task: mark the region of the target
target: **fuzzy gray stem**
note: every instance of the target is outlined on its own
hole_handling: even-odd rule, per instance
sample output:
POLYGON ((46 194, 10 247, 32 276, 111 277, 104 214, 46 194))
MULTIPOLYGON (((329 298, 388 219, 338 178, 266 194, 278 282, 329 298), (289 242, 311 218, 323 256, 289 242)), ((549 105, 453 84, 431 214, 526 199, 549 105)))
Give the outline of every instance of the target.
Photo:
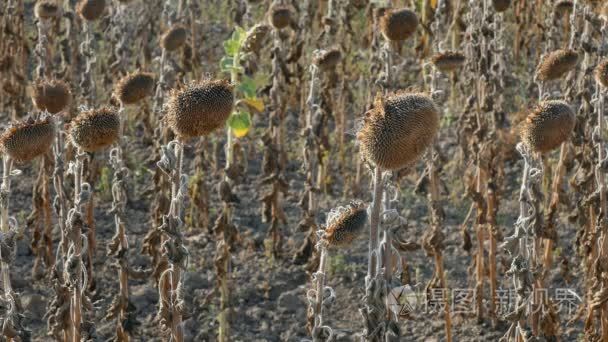
POLYGON ((534 240, 533 225, 536 207, 530 207, 536 199, 532 197, 530 186, 532 181, 536 182, 540 179, 542 170, 531 167, 532 156, 531 152, 522 142, 516 146, 524 161, 524 166, 519 198, 520 206, 520 213, 517 221, 515 224, 515 232, 511 237, 507 238, 503 246, 512 246, 506 248, 513 257, 511 268, 506 275, 512 275, 514 287, 517 291, 516 310, 508 315, 515 315, 516 320, 512 324, 512 328, 516 327, 516 335, 526 334, 526 318, 534 314, 530 310, 530 302, 533 298, 534 279, 531 272, 532 244, 534 240), (517 248, 517 253, 513 253, 513 248, 517 248), (534 179, 531 178, 534 172, 534 179))
POLYGON ((372 207, 370 217, 370 232, 368 262, 368 269, 366 281, 367 282, 376 277, 377 273, 378 247, 380 215, 381 206, 383 189, 382 170, 379 166, 376 166, 374 173, 374 181, 373 185, 374 189, 372 207))
POLYGON ((571 15, 569 19, 570 21, 570 28, 571 32, 569 44, 569 49, 573 48, 576 35, 576 15, 578 8, 578 0, 574 0, 573 2, 573 6, 571 15))
POLYGON ((386 41, 383 45, 379 52, 380 54, 380 59, 384 61, 384 83, 382 85, 384 93, 388 93, 393 86, 393 79, 391 70, 393 61, 392 60, 392 53, 389 41, 386 41))
POLYGON ((48 19, 39 18, 37 26, 38 30, 38 42, 35 50, 37 57, 38 65, 36 69, 38 78, 44 78, 45 74, 47 74, 47 62, 49 57, 47 53, 47 48, 48 40, 47 33, 50 27, 48 19))
POLYGON ((308 206, 309 215, 316 215, 317 205, 315 196, 316 180, 315 176, 317 167, 317 155, 316 151, 318 147, 313 129, 313 118, 318 106, 318 94, 319 72, 318 67, 313 64, 310 68, 311 76, 310 88, 309 95, 307 100, 308 110, 306 118, 306 126, 308 134, 307 140, 313 145, 312 150, 306 149, 304 150, 305 158, 309 163, 308 171, 311 190, 309 191, 308 206))
POLYGON ((96 63, 96 59, 92 45, 93 41, 93 34, 91 24, 84 20, 83 29, 85 36, 85 40, 82 44, 81 48, 81 52, 85 57, 85 70, 81 84, 83 92, 83 97, 88 100, 88 105, 94 105, 96 97, 96 91, 94 74, 95 74, 94 66, 96 63))
POLYGON ((177 218, 181 217, 182 201, 178 193, 180 189, 183 165, 183 143, 177 143, 174 148, 175 148, 174 152, 176 156, 176 169, 172 177, 172 199, 171 206, 170 210, 172 215, 177 218))
MULTIPOLYGON (((526 217, 527 212, 527 205, 525 201, 526 193, 528 191, 528 182, 530 166, 527 158, 524 158, 524 166, 522 178, 522 183, 520 189, 519 199, 520 203, 520 218, 526 217)), ((526 241, 526 236, 518 237, 518 241, 520 246, 519 250, 518 255, 522 255, 524 258, 528 259, 528 253, 526 241)))
MULTIPOLYGON (((172 174, 172 178, 171 182, 172 186, 172 198, 170 208, 170 215, 177 220, 181 220, 181 214, 183 198, 181 193, 183 160, 183 145, 181 142, 177 142, 174 147, 174 151, 176 158, 176 166, 172 174)), ((173 312, 171 325, 172 331, 172 341, 177 342, 182 342, 184 337, 182 322, 182 314, 177 308, 173 308, 172 312, 173 312)), ((171 263, 170 268, 172 270, 171 275, 171 294, 175 293, 180 285, 182 274, 180 267, 171 263)), ((173 300, 172 304, 176 304, 173 300)), ((181 227, 177 227, 178 230, 181 227)))
POLYGON ((324 299, 326 268, 328 253, 327 248, 328 244, 326 240, 322 239, 317 243, 317 248, 320 253, 320 258, 318 271, 314 274, 315 284, 314 320, 313 335, 313 342, 322 342, 325 340, 320 337, 323 336, 322 330, 324 329, 323 310, 324 305, 323 304, 324 299))
MULTIPOLYGON (((6 153, 3 159, 3 174, 2 183, 0 187, 0 194, 2 203, 0 208, 1 212, 0 218, 1 230, 3 234, 9 233, 10 227, 8 222, 9 218, 9 198, 11 190, 11 183, 10 176, 12 169, 12 160, 6 153)), ((7 300, 12 297, 12 288, 10 278, 10 266, 6 263, 2 261, 1 265, 4 293, 7 300)))
POLYGON ((320 259, 318 272, 316 274, 316 301, 315 310, 317 318, 315 320, 315 327, 322 326, 323 322, 323 313, 322 309, 323 293, 325 282, 325 272, 327 257, 327 247, 321 244, 320 248, 320 259))
POLYGON ((154 98, 154 105, 153 109, 154 113, 158 116, 157 119, 160 124, 163 121, 159 119, 162 115, 164 99, 164 88, 166 83, 165 79, 166 75, 165 70, 165 65, 167 57, 167 51, 164 49, 162 49, 160 61, 159 78, 154 98))
MULTIPOLYGON (((68 243, 65 231, 65 225, 67 218, 67 207, 65 193, 63 188, 64 180, 63 172, 64 174, 64 157, 63 153, 64 149, 64 144, 63 133, 61 129, 63 122, 60 114, 57 117, 57 124, 55 141, 53 147, 53 151, 55 162, 55 169, 53 175, 53 182, 58 202, 57 208, 58 210, 57 215, 59 216, 58 221, 58 225, 60 229, 61 238, 60 243, 60 248, 58 248, 57 253, 62 253, 62 255, 67 255, 68 249, 68 243)), ((60 260, 59 255, 55 259, 60 260)))
MULTIPOLYGON (((80 342, 81 333, 80 331, 82 320, 82 305, 81 301, 83 285, 82 284, 83 280, 82 271, 82 261, 78 260, 77 264, 80 269, 76 271, 76 278, 74 286, 72 290, 71 308, 72 326, 73 330, 72 337, 74 342, 80 342)), ((74 174, 74 208, 75 214, 81 213, 82 197, 83 161, 85 156, 83 152, 78 150, 75 158, 73 170, 74 174)), ((73 246, 73 252, 76 257, 80 259, 82 256, 82 246, 81 235, 82 233, 78 223, 71 228, 77 231, 71 233, 74 240, 70 242, 73 246)))

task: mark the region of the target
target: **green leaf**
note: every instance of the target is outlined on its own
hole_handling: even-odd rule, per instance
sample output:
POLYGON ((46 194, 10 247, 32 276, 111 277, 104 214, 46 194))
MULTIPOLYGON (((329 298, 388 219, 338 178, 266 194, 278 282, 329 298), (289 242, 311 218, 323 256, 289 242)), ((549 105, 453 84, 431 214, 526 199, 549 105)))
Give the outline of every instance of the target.
POLYGON ((228 122, 229 127, 231 128, 234 135, 239 138, 245 136, 248 132, 251 126, 251 121, 249 112, 244 112, 238 111, 240 112, 233 113, 229 119, 228 122))
POLYGON ((232 40, 233 40, 238 43, 239 47, 245 39, 246 37, 246 30, 239 26, 236 26, 235 30, 232 35, 232 40))
POLYGON ((223 72, 229 72, 231 71, 233 67, 234 59, 231 57, 224 56, 220 61, 220 70, 223 72))
POLYGON ((239 91, 240 91, 248 98, 255 97, 256 95, 257 86, 256 85, 255 80, 245 75, 241 78, 241 82, 238 86, 239 91))
POLYGON ((240 47, 240 43, 238 39, 234 39, 225 40, 223 44, 226 55, 231 56, 235 56, 237 53, 240 47))
POLYGON ((248 97, 244 99, 245 104, 258 113, 259 113, 263 112, 264 108, 264 102, 260 99, 256 97, 248 97))

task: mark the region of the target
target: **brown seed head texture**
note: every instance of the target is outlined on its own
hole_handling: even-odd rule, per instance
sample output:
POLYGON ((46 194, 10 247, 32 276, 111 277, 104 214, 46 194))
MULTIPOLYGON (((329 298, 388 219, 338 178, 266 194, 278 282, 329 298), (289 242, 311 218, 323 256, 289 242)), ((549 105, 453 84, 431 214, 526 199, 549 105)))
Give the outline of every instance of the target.
POLYGON ((36 3, 34 11, 37 18, 42 19, 48 19, 53 18, 58 16, 60 12, 60 8, 58 4, 57 4, 55 0, 40 0, 36 3))
POLYGON ((442 72, 449 72, 454 71, 462 67, 466 61, 466 57, 460 52, 447 51, 442 53, 436 54, 432 59, 433 64, 442 72))
POLYGON ((43 80, 36 83, 33 88, 33 101, 36 108, 42 111, 47 110, 50 114, 55 114, 65 109, 69 104, 71 97, 71 93, 69 87, 65 82, 58 80, 43 80))
POLYGON ((154 86, 154 76, 152 73, 136 72, 124 76, 118 83, 115 90, 116 97, 124 104, 133 104, 138 102, 153 92, 154 86))
POLYGON ((576 119, 575 114, 571 108, 566 102, 559 100, 550 100, 541 103, 535 107, 527 117, 522 127, 521 132, 522 141, 533 151, 542 153, 550 151, 560 146, 563 142, 567 140, 574 128, 576 119))
POLYGON ((182 90, 173 90, 169 99, 168 104, 167 122, 177 136, 184 138, 196 137, 206 135, 223 126, 233 110, 234 95, 233 90, 233 86, 225 80, 208 80, 197 84, 193 84, 182 90))
POLYGON ((392 9, 386 11, 384 15, 381 17, 380 24, 381 32, 387 40, 394 41, 401 41, 406 39, 412 35, 416 30, 418 23, 418 18, 414 11, 406 9, 392 9))
POLYGON ((263 24, 258 24, 253 27, 248 31, 245 39, 243 43, 242 48, 243 52, 248 53, 248 52, 257 53, 260 51, 267 36, 271 29, 270 25, 261 23, 263 24))
POLYGON ((318 66, 322 70, 327 71, 332 69, 336 67, 336 66, 340 61, 342 57, 341 51, 337 48, 332 48, 327 50, 322 51, 319 55, 314 57, 313 63, 318 66))
POLYGON ((103 15, 106 4, 106 0, 81 0, 76 7, 77 13, 84 19, 88 21, 93 21, 99 19, 103 15))
POLYGON ((99 109, 89 110, 82 112, 71 122, 69 132, 72 143, 76 146, 87 152, 93 152, 99 150, 112 144, 119 138, 120 120, 118 112, 111 108, 105 107, 99 109))
POLYGON ((174 25, 162 36, 161 41, 161 47, 168 51, 174 51, 182 47, 186 43, 187 37, 187 32, 186 28, 180 25, 174 25))
POLYGON ((342 212, 330 222, 328 222, 328 226, 325 230, 325 234, 324 238, 328 241, 329 245, 333 247, 342 247, 350 245, 358 236, 360 236, 367 222, 367 214, 366 205, 361 202, 355 202, 350 204, 346 210, 342 212))
POLYGON ((506 11, 509 7, 511 2, 511 0, 494 0, 492 1, 494 9, 498 12, 502 12, 506 11))
POLYGON ((561 13, 571 12, 573 9, 574 4, 573 3, 571 0, 559 0, 554 6, 556 12, 561 13))
POLYGON ((598 83, 602 84, 602 86, 608 88, 608 59, 606 59, 601 62, 600 62, 596 68, 595 73, 595 78, 598 83))
POLYGON ((578 53, 573 50, 565 50, 561 49, 552 52, 543 57, 536 70, 536 77, 541 81, 548 81, 555 80, 560 78, 575 68, 578 62, 578 53))
POLYGON ((438 130, 439 124, 439 110, 430 97, 425 94, 404 92, 389 95, 386 99, 377 98, 373 109, 367 112, 363 125, 357 135, 360 144, 361 154, 368 160, 384 170, 395 170, 403 168, 418 159, 423 152, 431 145, 438 130))
POLYGON ((286 27, 290 24, 291 20, 291 11, 288 6, 276 4, 270 8, 270 17, 271 23, 274 27, 278 29, 282 29, 286 27))
POLYGON ((16 163, 25 163, 45 153, 50 149, 55 137, 55 124, 51 117, 49 116, 43 119, 35 120, 31 119, 17 123, 6 129, 0 138, 0 144, 4 153, 8 154, 16 163))

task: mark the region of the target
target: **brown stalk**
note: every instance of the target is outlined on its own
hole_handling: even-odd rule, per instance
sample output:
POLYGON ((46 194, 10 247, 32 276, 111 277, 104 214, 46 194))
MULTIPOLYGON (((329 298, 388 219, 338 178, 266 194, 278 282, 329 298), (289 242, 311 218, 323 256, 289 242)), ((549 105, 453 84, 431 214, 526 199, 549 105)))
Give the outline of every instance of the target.
MULTIPOLYGON (((425 248, 434 256, 435 268, 435 275, 439 281, 439 287, 447 292, 448 288, 444 270, 443 256, 442 252, 444 248, 443 242, 444 236, 443 231, 444 213, 441 202, 439 171, 436 164, 439 148, 437 144, 439 137, 436 137, 429 150, 427 166, 429 181, 429 205, 431 220, 431 231, 424 234, 428 234, 425 240, 425 248)), ((444 299, 444 327, 447 342, 452 342, 452 331, 451 308, 449 301, 449 296, 446 295, 444 299)), ((434 15, 433 22, 431 25, 434 32, 439 32, 443 28, 442 21, 447 9, 445 1, 439 1, 434 15)), ((430 70, 430 91, 431 97, 438 93, 437 84, 439 74, 439 70, 433 65, 430 70)), ((432 48, 439 52, 440 43, 438 39, 432 42, 432 48)), ((449 38, 449 31, 445 36, 446 42, 449 38)), ((387 65, 387 72, 390 72, 390 65, 387 65)), ((388 58, 387 64, 390 64, 390 58, 388 58)))
MULTIPOLYGON (((96 228, 94 215, 95 199, 94 192, 91 192, 90 197, 86 204, 85 213, 87 225, 87 237, 88 241, 87 246, 87 255, 86 260, 87 268, 88 290, 94 291, 96 287, 96 283, 94 275, 95 274, 94 267, 94 261, 97 247, 96 228)), ((96 172, 99 168, 98 164, 94 162, 90 162, 86 164, 88 167, 88 180, 89 184, 95 184, 94 180, 96 177, 92 173, 96 172)))
POLYGON ((282 234, 279 222, 286 225, 286 219, 282 209, 283 203, 284 188, 283 171, 286 166, 287 159, 285 147, 285 102, 280 90, 286 85, 280 72, 282 63, 284 63, 283 52, 282 46, 284 45, 279 29, 275 28, 273 32, 273 39, 274 43, 272 65, 272 86, 270 90, 270 100, 273 111, 270 116, 269 123, 269 131, 273 140, 267 142, 273 145, 278 155, 274 164, 272 187, 270 197, 264 196, 269 199, 269 205, 271 209, 270 226, 268 234, 272 242, 272 252, 275 257, 279 257, 282 249, 282 234))
MULTIPOLYGON (((169 192, 170 184, 164 176, 164 171, 159 167, 155 169, 154 178, 154 185, 153 189, 155 194, 152 207, 152 212, 153 228, 149 230, 144 239, 142 247, 142 251, 152 258, 153 270, 153 275, 156 281, 159 285, 159 289, 163 289, 160 285, 163 273, 167 268, 168 262, 161 250, 166 238, 160 228, 163 224, 166 213, 170 211, 171 200, 169 192)), ((173 71, 166 66, 170 61, 171 52, 161 46, 161 51, 158 74, 159 75, 154 92, 153 103, 153 109, 150 113, 151 117, 149 121, 159 126, 154 131, 153 139, 155 147, 155 154, 151 160, 158 161, 162 156, 160 152, 163 145, 168 143, 169 135, 169 129, 162 119, 164 112, 165 98, 168 93, 167 91, 173 71)), ((169 9, 170 1, 162 1, 162 10, 157 18, 151 18, 150 22, 160 19, 163 23, 165 27, 171 27, 173 23, 170 17, 169 9)))
POLYGON ((497 209, 497 198, 494 181, 490 177, 487 188, 487 204, 488 220, 487 218, 490 242, 489 255, 489 261, 490 293, 490 314, 492 321, 492 325, 496 327, 498 323, 496 298, 497 288, 498 290, 496 264, 498 227, 496 219, 497 209))
POLYGON ((0 89, 0 104, 12 120, 17 120, 22 117, 26 110, 24 105, 27 101, 21 101, 26 97, 28 54, 30 50, 26 41, 26 33, 24 29, 27 16, 25 14, 24 6, 25 1, 21 0, 7 0, 4 5, 4 11, 0 25, 0 51, 2 54, 0 58, 9 58, 14 61, 11 67, 0 73, 4 82, 2 89, 0 89))
POLYGON ((319 68, 312 63, 309 68, 311 76, 308 95, 306 103, 305 127, 302 134, 305 141, 302 150, 302 155, 305 163, 306 171, 306 189, 301 200, 302 208, 304 212, 302 220, 300 224, 300 229, 308 231, 306 239, 294 257, 294 262, 299 263, 305 263, 311 258, 316 241, 317 222, 316 221, 317 208, 318 204, 316 195, 318 184, 316 179, 319 151, 319 139, 317 135, 313 124, 315 117, 320 115, 319 108, 319 85, 320 81, 319 74, 319 68))
MULTIPOLYGON (((172 200, 170 212, 173 217, 177 218, 181 217, 181 203, 178 199, 178 193, 181 182, 183 158, 183 145, 179 142, 175 147, 175 154, 177 158, 176 164, 177 168, 172 177, 172 200)), ((174 310, 173 312, 171 325, 172 333, 172 340, 176 342, 183 342, 183 327, 181 326, 182 316, 180 310, 174 310)), ((180 278, 180 268, 173 265, 171 265, 171 296, 174 296, 179 286, 180 278)))
MULTIPOLYGON (((603 171, 600 171, 596 177, 598 181, 598 190, 600 194, 600 210, 599 214, 601 218, 601 234, 599 250, 599 255, 600 259, 605 260, 608 256, 608 227, 606 221, 606 216, 608 208, 606 193, 605 175, 603 171)), ((608 341, 608 303, 604 302, 601 307, 601 321, 602 341, 608 341)), ((605 120, 604 116, 605 104, 605 97, 604 92, 600 92, 599 97, 600 95, 598 114, 598 120, 599 134, 603 133, 605 129, 605 120)), ((605 158, 603 149, 604 149, 603 139, 600 136, 598 146, 598 162, 599 164, 595 171, 601 170, 601 164, 605 158)), ((606 27, 606 23, 604 23, 603 33, 606 27)))
MULTIPOLYGON (((605 173, 603 164, 606 160, 604 140, 605 122, 605 118, 604 114, 605 108, 605 92, 607 89, 604 85, 598 82, 596 90, 596 94, 598 102, 596 105, 597 119, 597 129, 595 138, 596 142, 598 157, 597 156, 598 164, 595 169, 595 176, 597 184, 597 190, 599 193, 599 199, 598 224, 600 231, 600 236, 598 244, 598 256, 594 264, 595 272, 606 272, 597 264, 604 263, 608 256, 608 222, 606 217, 608 210, 608 200, 606 196, 606 188, 605 173)), ((599 308, 600 312, 599 315, 601 330, 602 341, 608 341, 608 303, 604 300, 599 308)), ((604 39, 608 28, 608 22, 604 19, 601 29, 602 47, 605 47, 604 39)), ((596 274, 595 278, 602 281, 602 290, 606 285, 606 281, 604 277, 600 278, 601 274, 596 274)))
MULTIPOLYGON (((312 312, 314 324, 311 329, 313 340, 315 342, 331 341, 332 339, 331 335, 333 335, 331 328, 324 326, 325 323, 324 318, 323 305, 326 286, 326 269, 328 254, 328 242, 324 239, 320 239, 316 246, 318 247, 320 256, 318 269, 313 278, 314 290, 312 290, 315 298, 308 298, 312 305, 312 312)), ((307 294, 308 297, 314 297, 310 294, 307 294)))
MULTIPOLYGON (((297 32, 298 38, 303 47, 310 47, 311 43, 313 30, 310 13, 311 13, 311 0, 302 0, 300 3, 300 13, 298 13, 299 19, 299 26, 301 29, 297 32)), ((297 83, 303 85, 298 89, 299 97, 299 106, 300 112, 305 113, 308 106, 307 101, 308 94, 303 90, 307 88, 307 82, 304 71, 296 74, 299 79, 297 83)), ((306 63, 304 58, 298 58, 298 68, 302 70, 306 70, 306 63)), ((302 115, 300 118, 300 125, 304 127, 306 126, 306 116, 302 115)), ((307 81, 312 83, 312 79, 307 81)))
POLYGON ((32 211, 27 220, 27 226, 32 228, 31 234, 32 236, 31 246, 33 253, 35 256, 34 263, 32 269, 32 275, 33 279, 39 279, 43 277, 43 273, 41 267, 43 256, 44 240, 42 230, 44 230, 44 219, 42 211, 43 199, 42 200, 44 166, 42 163, 39 168, 39 172, 33 187, 32 194, 32 211))
POLYGON ((56 263, 55 268, 52 272, 54 283, 55 297, 49 306, 51 314, 48 319, 49 323, 54 322, 53 326, 49 326, 52 334, 57 338, 59 334, 63 334, 63 341, 72 341, 72 331, 68 328, 71 321, 71 317, 65 317, 69 316, 69 312, 62 314, 63 306, 68 306, 69 290, 65 284, 63 278, 59 275, 60 269, 58 268, 59 262, 63 262, 62 257, 68 255, 69 241, 66 228, 68 208, 66 196, 63 185, 64 183, 64 132, 61 130, 63 123, 59 114, 57 121, 57 125, 55 141, 52 148, 54 159, 53 184, 57 201, 56 212, 58 225, 60 232, 60 241, 57 247, 56 263))
MULTIPOLYGON (((485 209, 483 205, 483 201, 479 201, 477 204, 477 213, 475 225, 475 229, 477 242, 476 267, 476 284, 475 289, 476 301, 476 307, 475 311, 478 322, 483 321, 484 312, 483 303, 484 273, 485 275, 484 264, 485 220, 485 209)), ((485 184, 485 170, 482 165, 481 158, 481 153, 478 153, 477 160, 477 173, 475 189, 477 194, 481 194, 483 190, 483 184, 485 184)))
MULTIPOLYGON (((568 148, 567 143, 562 143, 560 150, 559 159, 554 174, 551 189, 551 199, 548 210, 547 225, 552 228, 547 229, 548 231, 552 231, 556 228, 553 227, 553 221, 560 199, 560 191, 565 173, 564 163, 568 148)), ((543 260, 543 266, 544 270, 542 279, 544 279, 551 268, 552 262, 553 244, 554 240, 550 239, 545 239, 545 244, 543 260)))
MULTIPOLYGON (((127 197, 125 186, 128 175, 128 170, 124 164, 123 157, 123 139, 120 138, 115 148, 110 151, 110 163, 114 171, 114 176, 111 187, 112 197, 112 212, 114 213, 115 233, 108 247, 108 255, 116 259, 118 270, 119 288, 119 292, 112 305, 106 317, 107 318, 116 318, 117 324, 116 331, 117 337, 120 341, 129 342, 131 338, 129 328, 133 326, 133 318, 130 314, 129 288, 128 283, 129 276, 128 259, 129 244, 127 239, 125 218, 127 197)), ((120 132, 119 136, 122 137, 124 132, 124 106, 122 102, 118 114, 121 119, 120 132)))
POLYGON ((49 180, 47 168, 50 163, 48 158, 45 155, 43 163, 45 171, 45 176, 43 180, 42 198, 43 200, 43 219, 44 225, 43 234, 44 254, 45 264, 50 273, 55 263, 55 257, 53 251, 53 244, 52 231, 53 227, 51 210, 52 211, 49 187, 49 180))
MULTIPOLYGON (((440 206, 439 176, 434 164, 433 150, 431 150, 428 164, 430 187, 430 205, 432 220, 431 218, 432 225, 431 229, 438 233, 431 233, 431 235, 442 235, 440 231, 442 227, 443 219, 441 215, 442 210, 440 206)), ((441 288, 447 290, 447 283, 445 277, 444 265, 442 251, 443 246, 439 245, 432 249, 435 263, 435 273, 439 280, 441 288)), ((450 311, 451 309, 448 296, 445 296, 444 309, 445 331, 446 337, 446 341, 451 342, 452 340, 452 324, 450 311)))
MULTIPOLYGON (((82 287, 82 258, 82 241, 81 237, 82 233, 82 225, 80 222, 74 224, 70 223, 71 227, 70 236, 70 250, 73 250, 73 254, 75 258, 76 267, 75 271, 75 282, 72 286, 71 293, 71 309, 72 337, 72 342, 80 342, 81 338, 82 310, 82 293, 84 290, 82 287)), ((83 174, 83 162, 86 156, 80 150, 73 165, 74 187, 74 207, 71 214, 74 216, 81 214, 81 198, 83 174)), ((66 260, 66 268, 70 264, 69 260, 66 260)), ((68 215, 68 220, 70 219, 68 215)))
POLYGON ((19 175, 20 171, 12 169, 13 160, 6 152, 3 157, 3 179, 0 188, 1 197, 0 200, 0 229, 2 233, 0 244, 1 245, 0 256, 0 265, 2 276, 2 281, 3 293, 0 297, 2 304, 6 311, 3 314, 3 325, 1 335, 3 340, 14 342, 26 340, 30 340, 30 332, 23 327, 23 317, 19 293, 14 292, 11 284, 10 275, 10 264, 15 260, 16 246, 16 238, 19 233, 16 221, 13 217, 9 217, 9 209, 11 189, 11 177, 19 175))
POLYGON ((203 170, 208 167, 207 162, 205 158, 208 154, 206 148, 208 140, 204 136, 197 144, 194 162, 195 166, 195 175, 192 180, 190 187, 190 199, 193 205, 191 206, 188 214, 190 227, 201 227, 205 231, 210 231, 209 218, 209 191, 204 176, 203 170))
MULTIPOLYGON (((337 135, 338 153, 338 158, 340 169, 346 171, 346 155, 345 136, 347 121, 347 107, 348 109, 347 99, 349 96, 349 90, 347 78, 347 72, 346 61, 344 60, 341 64, 341 68, 340 73, 341 77, 338 88, 337 101, 336 125, 335 134, 337 135)), ((352 39, 351 35, 347 35, 342 28, 341 24, 337 39, 352 39)), ((344 46, 351 46, 349 41, 342 45, 344 46)), ((341 7, 340 10, 344 16, 345 9, 341 7)), ((345 56, 349 51, 344 50, 345 56)))
POLYGON ((32 242, 32 247, 35 252, 36 256, 32 273, 33 277, 38 279, 45 273, 40 270, 40 263, 43 262, 48 274, 50 273, 54 265, 55 256, 53 252, 52 229, 52 212, 49 188, 49 159, 44 155, 40 164, 39 174, 33 190, 33 211, 28 220, 32 219, 35 226, 34 236, 32 242))
POLYGON ((162 326, 169 328, 171 341, 182 342, 184 338, 182 319, 183 307, 181 271, 187 261, 187 250, 182 246, 181 229, 181 208, 183 200, 182 185, 183 153, 183 145, 182 141, 174 140, 166 148, 168 155, 164 156, 158 164, 169 177, 171 185, 171 202, 168 215, 163 217, 163 223, 159 229, 166 235, 162 244, 163 250, 163 256, 167 262, 166 266, 159 279, 159 309, 158 313, 162 326), (168 158, 169 154, 173 156, 168 158))

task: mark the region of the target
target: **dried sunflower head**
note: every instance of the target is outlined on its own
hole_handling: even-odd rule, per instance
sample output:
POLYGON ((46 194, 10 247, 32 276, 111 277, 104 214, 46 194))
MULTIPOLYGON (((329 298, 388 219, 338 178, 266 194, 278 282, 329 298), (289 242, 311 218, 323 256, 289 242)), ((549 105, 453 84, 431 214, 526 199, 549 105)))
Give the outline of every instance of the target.
POLYGON ((36 108, 42 111, 47 111, 52 114, 58 113, 67 107, 71 99, 71 90, 65 82, 58 80, 43 80, 41 81, 37 81, 33 88, 33 94, 32 98, 36 108))
POLYGON ((573 50, 565 50, 561 49, 552 52, 543 57, 537 68, 536 73, 537 79, 541 81, 549 81, 558 79, 567 74, 567 73, 575 68, 578 62, 578 53, 573 50))
POLYGON ((385 170, 395 170, 403 168, 416 161, 433 142, 439 127, 439 110, 433 101, 428 95, 421 93, 398 92, 393 94, 389 94, 386 98, 377 98, 373 108, 367 112, 362 127, 357 135, 360 145, 360 150, 363 157, 377 166, 385 170))
POLYGON ((575 126, 576 118, 574 113, 570 106, 565 102, 560 100, 549 100, 541 103, 533 109, 527 117, 521 128, 521 134, 522 140, 532 151, 541 153, 548 152, 558 147, 568 139, 575 126))
POLYGON ((124 76, 118 83, 114 92, 116 97, 124 104, 133 104, 138 102, 153 92, 154 86, 154 75, 150 73, 140 72, 136 72, 124 76))
POLYGON ((335 209, 328 215, 327 224, 324 235, 324 239, 333 247, 342 247, 350 245, 358 236, 360 236, 367 222, 367 207, 363 202, 355 201, 344 207, 340 207, 335 209))
POLYGON ((69 135, 73 144, 84 151, 89 152, 93 152, 104 148, 111 145, 119 139, 120 123, 120 118, 117 110, 107 107, 102 107, 104 108, 87 110, 82 112, 70 123, 69 135))
POLYGON ((414 11, 406 9, 390 9, 385 12, 380 21, 380 28, 383 35, 387 40, 394 41, 401 41, 407 39, 415 32, 418 25, 418 18, 414 11))
POLYGON ((223 126, 232 112, 234 104, 234 98, 233 87, 227 80, 207 80, 202 82, 189 85, 183 89, 172 91, 168 104, 167 122, 177 136, 184 138, 196 137, 209 134, 216 129, 223 126))
POLYGON ((30 161, 39 156, 47 152, 50 148, 55 138, 55 124, 51 116, 46 117, 38 120, 30 119, 19 122, 6 129, 0 138, 0 144, 4 153, 10 156, 16 163, 24 163, 30 161))
POLYGON ((99 19, 103 15, 106 5, 106 0, 82 0, 76 5, 76 10, 80 17, 88 21, 93 21, 99 19))

